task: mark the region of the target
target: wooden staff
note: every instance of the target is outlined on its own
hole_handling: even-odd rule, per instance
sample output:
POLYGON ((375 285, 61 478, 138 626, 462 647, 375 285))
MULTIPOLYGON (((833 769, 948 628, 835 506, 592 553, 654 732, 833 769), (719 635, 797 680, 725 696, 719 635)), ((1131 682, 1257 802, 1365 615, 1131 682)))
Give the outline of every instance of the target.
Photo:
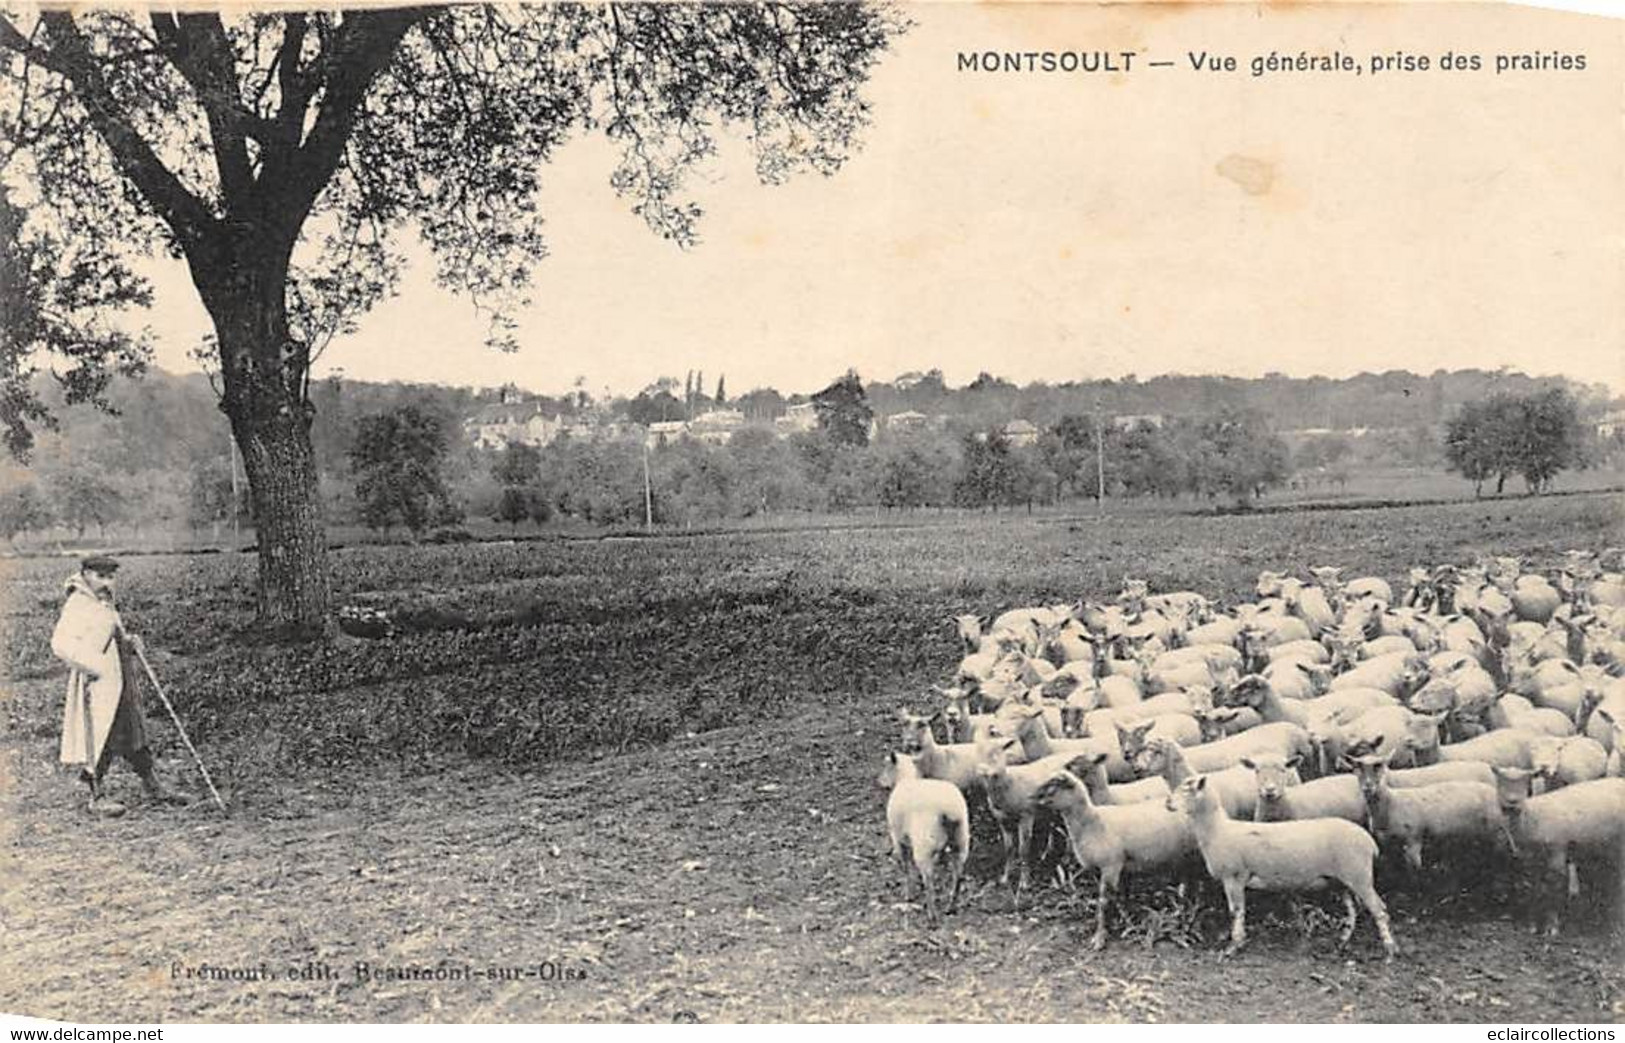
POLYGON ((184 745, 194 759, 214 801, 223 812, 227 810, 225 803, 219 794, 200 756, 191 742, 177 713, 168 699, 141 646, 132 642, 132 646, 137 655, 154 690, 170 716, 184 745))

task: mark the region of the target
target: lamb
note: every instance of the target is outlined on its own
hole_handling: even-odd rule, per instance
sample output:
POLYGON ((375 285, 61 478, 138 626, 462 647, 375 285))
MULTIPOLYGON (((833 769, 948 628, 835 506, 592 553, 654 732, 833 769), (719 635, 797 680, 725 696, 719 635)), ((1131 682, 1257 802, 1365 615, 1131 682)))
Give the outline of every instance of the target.
POLYGON ((1336 621, 1336 616, 1324 591, 1318 587, 1291 581, 1290 585, 1283 584, 1283 596, 1287 603, 1289 611, 1303 622, 1312 636, 1332 627, 1336 621))
MULTIPOLYGON (((1616 717, 1606 710, 1597 710, 1595 716, 1612 726, 1612 748, 1608 751, 1604 774, 1611 777, 1625 777, 1625 715, 1616 717)), ((1603 746, 1599 743, 1599 749, 1603 746)))
POLYGON ((941 713, 947 738, 950 744, 971 743, 987 739, 991 736, 997 714, 975 714, 970 709, 970 693, 958 688, 944 688, 933 685, 933 690, 945 698, 946 704, 941 713))
POLYGON ((1131 763, 1136 754, 1155 738, 1169 739, 1181 746, 1192 747, 1201 744, 1203 737, 1201 725, 1194 716, 1183 714, 1163 715, 1127 726, 1115 723, 1114 728, 1119 755, 1124 761, 1131 763))
POLYGON ((1161 776, 1152 776, 1123 783, 1110 783, 1105 768, 1106 757, 1104 753, 1074 758, 1068 769, 1085 782, 1091 800, 1097 805, 1125 805, 1164 800, 1171 791, 1166 781, 1161 776))
POLYGON ((1341 593, 1344 599, 1351 602, 1356 600, 1373 599, 1380 602, 1385 608, 1394 602, 1391 585, 1381 577, 1365 576, 1346 581, 1341 584, 1341 593))
POLYGON ((1097 709, 1087 712, 1084 719, 1085 734, 1097 735, 1112 729, 1115 724, 1130 724, 1170 713, 1191 714, 1195 705, 1189 692, 1167 692, 1146 699, 1135 704, 1097 709))
POLYGON ((1366 803, 1372 833, 1380 843, 1398 842, 1407 865, 1414 872, 1421 870, 1425 842, 1436 839, 1466 840, 1500 838, 1512 852, 1516 846, 1502 815, 1496 788, 1479 782, 1444 781, 1418 787, 1396 788, 1388 785, 1388 757, 1364 756, 1353 758, 1360 791, 1366 803))
POLYGON ((1298 785, 1294 784, 1301 757, 1284 758, 1273 754, 1263 754, 1243 759, 1241 765, 1254 771, 1257 790, 1257 802, 1254 821, 1270 822, 1329 817, 1341 818, 1361 824, 1366 821, 1366 806, 1356 780, 1350 775, 1331 775, 1298 785))
POLYGON ((1213 644, 1234 646, 1238 644, 1244 626, 1239 620, 1229 617, 1219 617, 1191 628, 1185 635, 1187 645, 1200 645, 1213 644))
POLYGON ((946 858, 951 885, 947 912, 952 913, 956 906, 970 843, 969 817, 966 803, 960 790, 949 782, 921 777, 916 761, 911 756, 893 751, 888 770, 891 788, 886 811, 892 857, 904 875, 904 901, 911 900, 913 876, 908 864, 911 859, 921 879, 929 925, 934 927, 939 920, 934 882, 936 862, 946 858))
POLYGON ((1270 646, 1266 646, 1265 652, 1268 662, 1272 664, 1286 660, 1299 660, 1312 664, 1328 664, 1330 659, 1328 650, 1322 642, 1311 639, 1270 646))
POLYGON ((1397 952, 1385 905, 1373 886, 1373 865, 1377 849, 1370 835, 1359 826, 1335 817, 1272 823, 1242 823, 1231 820, 1207 776, 1197 776, 1181 784, 1165 805, 1187 819, 1209 873, 1223 884, 1232 917, 1231 941, 1224 955, 1234 955, 1246 942, 1245 911, 1247 887, 1292 891, 1318 889, 1335 880, 1345 886, 1346 921, 1340 940, 1346 945, 1357 923, 1353 897, 1359 898, 1374 920, 1388 960, 1397 952))
POLYGON ((1530 701, 1519 695, 1508 693, 1496 701, 1489 710, 1486 719, 1491 728, 1515 727, 1539 734, 1561 738, 1574 735, 1576 731, 1573 721, 1557 709, 1546 707, 1535 707, 1530 701))
POLYGON ((1612 752, 1618 748, 1615 743, 1615 730, 1613 723, 1625 718, 1625 686, 1615 682, 1605 686, 1593 681, 1588 681, 1582 703, 1576 710, 1576 725, 1578 733, 1590 736, 1612 752))
POLYGON ((1144 803, 1121 806, 1097 806, 1090 800, 1086 784, 1069 772, 1060 772, 1041 785, 1038 799, 1058 812, 1065 822, 1069 845, 1082 869, 1100 871, 1095 930, 1089 946, 1096 951, 1104 948, 1107 940, 1106 919, 1110 903, 1124 872, 1171 865, 1188 856, 1195 847, 1185 823, 1160 804, 1144 803))
POLYGON ((1389 768, 1386 776, 1388 785, 1392 788, 1410 788, 1429 785, 1446 781, 1461 781, 1495 785, 1494 769, 1480 761, 1458 761, 1454 762, 1444 762, 1412 768, 1389 768))
POLYGON ((1550 621, 1562 602, 1562 596, 1545 577, 1535 574, 1517 576, 1510 594, 1515 613, 1519 619, 1544 624, 1550 621))
MULTIPOLYGON (((1251 820, 1257 811, 1257 786, 1254 772, 1239 763, 1233 767, 1206 774, 1231 818, 1251 820)), ((1172 790, 1187 779, 1195 776, 1184 756, 1182 748, 1166 740, 1155 739, 1136 756, 1135 769, 1145 775, 1160 776, 1172 790)), ((1298 780, 1295 771, 1290 771, 1288 785, 1296 785, 1298 780)))
POLYGON ((1360 660, 1368 660, 1387 655, 1412 655, 1418 650, 1413 640, 1406 635, 1389 635, 1380 636, 1362 643, 1357 653, 1360 660))
POLYGON ((1347 754, 1396 754, 1402 766, 1420 762, 1423 757, 1437 757, 1432 751, 1439 743, 1438 727, 1442 719, 1416 713, 1400 705, 1381 705, 1362 710, 1354 710, 1329 716, 1319 725, 1311 728, 1311 737, 1318 752, 1317 764, 1322 773, 1328 772, 1347 754))
POLYGON ((1018 708, 1012 712, 1015 737, 1019 739, 1028 761, 1035 761, 1058 754, 1080 755, 1098 753, 1106 753, 1108 774, 1116 781, 1127 781, 1133 778, 1133 771, 1122 757, 1115 733, 1092 733, 1086 737, 1074 739, 1054 739, 1037 708, 1028 708, 1024 711, 1018 708))
POLYGON ((1402 697, 1414 689, 1424 676, 1424 661, 1413 653, 1382 656, 1360 662, 1355 667, 1334 677, 1330 686, 1331 691, 1355 687, 1381 689, 1397 697, 1402 697))
POLYGON ((1230 690, 1228 699, 1255 708, 1264 722, 1288 721, 1307 729, 1324 723, 1336 715, 1379 706, 1391 706, 1397 704, 1393 697, 1378 688, 1349 688, 1314 699, 1282 698, 1279 688, 1263 677, 1254 675, 1240 679, 1230 690))
POLYGON ((1273 753, 1286 757, 1308 754, 1311 750, 1309 736, 1303 728, 1290 722, 1264 723, 1256 728, 1217 741, 1184 748, 1184 756, 1191 770, 1200 773, 1215 771, 1238 765, 1244 757, 1266 753, 1273 753))
POLYGON ((976 743, 937 744, 931 725, 943 716, 942 710, 928 716, 911 714, 899 709, 898 717, 902 723, 902 747, 905 752, 914 755, 919 775, 924 778, 947 781, 966 793, 972 793, 980 784, 980 776, 977 769, 983 758, 983 750, 976 743))
POLYGON ((1157 654, 1149 665, 1152 672, 1170 671, 1193 663, 1206 665, 1212 672, 1219 673, 1229 670, 1240 670, 1242 663, 1242 653, 1230 645, 1204 644, 1200 645, 1189 645, 1157 654))
POLYGON ((1048 660, 1058 666, 1071 662, 1093 663, 1093 647, 1087 630, 1069 613, 1037 626, 1034 654, 1048 660))
POLYGON ((1269 682, 1278 696, 1285 699, 1304 700, 1314 699, 1324 695, 1330 690, 1331 672, 1329 666, 1311 663, 1294 658, 1280 661, 1272 661, 1257 675, 1269 682))
MULTIPOLYGON (((1577 849, 1604 853, 1618 860, 1625 851, 1625 779, 1609 778, 1579 783, 1543 795, 1531 796, 1533 771, 1497 767, 1499 799, 1513 837, 1520 846, 1545 852, 1545 868, 1554 876, 1567 881, 1569 895, 1577 895, 1579 882, 1570 859, 1577 849)), ((1559 901, 1547 904, 1547 933, 1557 934, 1559 901)))
POLYGON ((1156 657, 1143 649, 1138 657, 1142 667, 1143 691, 1145 695, 1156 695, 1179 690, 1194 685, 1211 685, 1215 679, 1212 666, 1205 660, 1178 663, 1165 669, 1156 667, 1155 663, 1156 657))
POLYGON ((1476 760, 1497 767, 1529 768, 1531 764, 1530 744, 1538 736, 1516 728, 1506 728, 1494 730, 1459 743, 1433 746, 1433 754, 1427 750, 1425 742, 1416 746, 1419 758, 1436 757, 1436 760, 1423 762, 1476 760))
POLYGON ((1538 777, 1543 778, 1548 792, 1570 785, 1601 778, 1608 774, 1610 755, 1600 744, 1587 736, 1571 736, 1567 738, 1541 736, 1532 740, 1530 746, 1530 767, 1538 777))
POLYGON ((1004 843, 1005 859, 1000 884, 1009 885, 1012 867, 1019 869, 1016 890, 1017 901, 1028 890, 1030 882, 1029 854, 1037 810, 1036 795, 1041 784, 1059 771, 1074 765, 1082 769, 1092 761, 1087 757, 1074 754, 1056 754, 1027 764, 1011 765, 1007 757, 1021 746, 1016 738, 989 743, 984 749, 984 762, 977 767, 991 810, 1000 829, 1004 843))
POLYGON ((1312 639, 1314 635, 1304 621, 1294 616, 1258 612, 1246 621, 1249 627, 1264 631, 1266 645, 1271 646, 1312 639))

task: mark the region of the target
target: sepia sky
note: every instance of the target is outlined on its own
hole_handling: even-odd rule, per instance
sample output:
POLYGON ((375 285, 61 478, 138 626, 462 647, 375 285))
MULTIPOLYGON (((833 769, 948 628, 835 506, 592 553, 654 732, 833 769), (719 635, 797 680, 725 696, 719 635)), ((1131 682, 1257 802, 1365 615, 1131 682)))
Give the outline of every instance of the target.
MULTIPOLYGON (((579 375, 590 390, 632 393, 662 374, 725 374, 731 394, 768 384, 787 392, 816 390, 851 366, 873 380, 938 366, 955 386, 986 370, 1018 382, 1182 373, 1347 375, 1364 370, 1509 367, 1625 386, 1625 148, 1620 111, 1624 21, 1501 6, 1053 6, 915 5, 916 25, 876 73, 868 144, 839 175, 761 187, 743 145, 691 178, 691 195, 706 208, 699 247, 685 252, 653 236, 607 185, 615 154, 600 140, 576 140, 543 172, 550 255, 536 270, 535 305, 522 315, 520 353, 502 356, 482 347, 484 324, 466 302, 434 287, 427 261, 320 364, 357 378, 566 389, 579 375), (1249 58, 1272 51, 1355 55, 1479 53, 1485 69, 1402 74, 1248 73, 1249 58), (958 50, 1136 51, 1128 74, 957 72, 958 50), (1494 73, 1496 53, 1586 54, 1586 70, 1494 73), (1239 73, 1192 72, 1186 51, 1235 55, 1239 73)), ((181 267, 159 272, 159 364, 179 371, 207 323, 181 267)))

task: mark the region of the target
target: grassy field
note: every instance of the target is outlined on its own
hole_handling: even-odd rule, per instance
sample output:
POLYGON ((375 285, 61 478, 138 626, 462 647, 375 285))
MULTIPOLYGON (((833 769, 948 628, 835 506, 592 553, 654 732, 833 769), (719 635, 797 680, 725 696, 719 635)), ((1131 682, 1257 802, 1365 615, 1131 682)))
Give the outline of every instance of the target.
MULTIPOLYGON (((1625 1013, 1625 947, 1592 915, 1554 943, 1533 937, 1517 916, 1524 894, 1504 876, 1464 891, 1445 878, 1392 892, 1404 959, 1385 968, 1366 924, 1344 954, 1325 925, 1300 938, 1282 906, 1256 902, 1256 941, 1233 965, 1215 962, 1223 898, 1181 901, 1146 880, 1117 930, 1132 936, 1100 955, 1084 952, 1088 889, 1051 888, 1019 914, 987 876, 983 833, 968 908, 934 933, 905 905, 883 856, 882 794, 872 780, 894 735, 890 712, 924 698, 958 661, 948 616, 1115 592, 1125 573, 1223 598, 1244 597, 1258 571, 1333 563, 1397 579, 1408 565, 1508 552, 1551 563, 1565 549, 1619 544, 1624 513, 1617 495, 1206 517, 1173 514, 947 516, 906 525, 848 522, 799 530, 408 548, 363 546, 335 553, 338 600, 390 610, 402 629, 393 640, 293 649, 249 641, 254 558, 238 554, 132 557, 121 575, 121 610, 154 651, 154 661, 233 806, 232 815, 139 808, 122 821, 94 823, 76 811, 74 786, 53 765, 63 679, 46 646, 65 562, 38 558, 0 562, 6 873, 24 884, 0 893, 0 1010, 80 1019, 419 1020, 961 1018, 1127 1020, 1599 1021, 1625 1013), (393 983, 355 981, 354 963, 551 966, 553 978, 393 983), (332 965, 337 979, 218 982, 177 975, 174 968, 254 966, 332 965)), ((163 725, 157 727, 169 762, 181 754, 163 725)))

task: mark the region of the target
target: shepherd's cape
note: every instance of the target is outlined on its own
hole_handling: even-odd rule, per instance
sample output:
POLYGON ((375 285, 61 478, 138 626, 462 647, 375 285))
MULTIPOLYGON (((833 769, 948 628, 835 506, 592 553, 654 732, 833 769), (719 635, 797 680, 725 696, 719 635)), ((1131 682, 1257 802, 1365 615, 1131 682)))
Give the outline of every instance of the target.
POLYGON ((51 640, 52 652, 71 667, 66 694, 59 760, 64 764, 94 766, 109 735, 120 700, 123 678, 116 636, 119 618, 115 608, 92 593, 77 575, 68 581, 69 593, 51 640), (92 748, 86 750, 87 730, 84 717, 88 690, 92 748))

